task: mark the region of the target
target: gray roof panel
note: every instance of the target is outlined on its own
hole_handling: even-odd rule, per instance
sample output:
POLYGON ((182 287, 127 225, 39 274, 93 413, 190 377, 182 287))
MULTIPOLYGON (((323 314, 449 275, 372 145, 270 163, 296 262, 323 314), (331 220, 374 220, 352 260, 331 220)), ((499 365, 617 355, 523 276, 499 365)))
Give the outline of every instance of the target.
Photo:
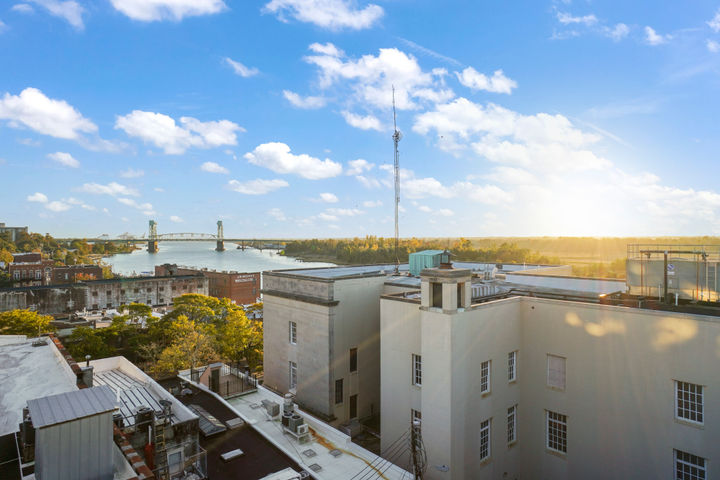
POLYGON ((115 410, 117 407, 114 393, 108 386, 99 386, 30 400, 27 403, 34 428, 41 428, 91 416, 115 410))

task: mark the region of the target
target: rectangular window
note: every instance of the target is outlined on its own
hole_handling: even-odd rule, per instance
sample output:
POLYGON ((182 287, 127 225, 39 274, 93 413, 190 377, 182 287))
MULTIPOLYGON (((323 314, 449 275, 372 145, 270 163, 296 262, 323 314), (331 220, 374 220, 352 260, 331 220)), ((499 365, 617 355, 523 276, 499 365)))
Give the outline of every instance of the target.
POLYGON ((335 404, 339 404, 343 403, 343 379, 339 379, 335 381, 335 404))
POLYGON ((358 368, 357 361, 357 348, 351 348, 349 354, 349 364, 350 362, 349 368, 350 372, 356 372, 358 368))
POLYGON ((488 361, 482 362, 481 365, 480 391, 480 393, 484 394, 490 392, 491 368, 491 362, 489 359, 488 361))
POLYGON ((548 449, 562 453, 567 453, 567 416, 554 412, 546 411, 547 425, 547 432, 546 445, 548 449))
POLYGON ((41 270, 36 270, 35 273, 35 278, 37 279, 41 279, 41 270))
POLYGON ((696 423, 703 424, 703 386, 681 381, 675 381, 675 394, 676 418, 690 421, 696 423))
POLYGON ((420 386, 422 385, 422 361, 420 355, 412 354, 412 373, 413 371, 412 379, 413 385, 420 386))
POLYGON ((112 291, 108 290, 107 292, 106 290, 106 296, 110 297, 112 295, 112 291))
POLYGON ((442 308, 442 283, 430 283, 432 296, 432 307, 442 308))
POLYGON ((509 445, 513 443, 517 440, 517 405, 513 405, 512 407, 508 408, 507 413, 507 442, 509 445))
POLYGON ((294 345, 297 344, 297 327, 296 322, 290 321, 289 322, 289 342, 294 345))
POLYGON ((675 476, 674 475, 675 480, 703 480, 707 478, 706 461, 704 458, 688 453, 677 450, 674 450, 675 476))
POLYGON ((566 360, 564 357, 548 354, 547 357, 547 386, 564 390, 566 385, 566 360))
POLYGON ((421 411, 413 409, 411 409, 411 420, 414 424, 415 421, 420 421, 422 420, 421 411))
POLYGON ((508 353, 508 382, 512 382, 516 381, 517 377, 517 351, 513 351, 508 353))
POLYGON ((16 270, 13 272, 13 276, 14 280, 20 280, 20 271, 16 270))
POLYGON ((293 390, 296 389, 297 385, 297 364, 294 362, 289 362, 289 389, 293 390))
POLYGON ((484 460, 489 458, 491 453, 490 442, 490 426, 491 420, 489 419, 482 422, 480 428, 480 460, 484 460))

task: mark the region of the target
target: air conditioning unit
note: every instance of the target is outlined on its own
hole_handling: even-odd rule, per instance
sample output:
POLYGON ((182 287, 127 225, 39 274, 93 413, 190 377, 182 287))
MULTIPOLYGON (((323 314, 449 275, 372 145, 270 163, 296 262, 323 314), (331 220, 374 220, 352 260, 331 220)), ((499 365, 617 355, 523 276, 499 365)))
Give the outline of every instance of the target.
POLYGON ((303 435, 309 434, 309 425, 305 424, 301 424, 297 426, 296 433, 298 436, 303 435))
POLYGON ((294 414, 289 418, 288 423, 288 427, 291 431, 296 432, 297 432, 298 426, 302 425, 304 422, 304 420, 302 416, 295 414, 294 414))

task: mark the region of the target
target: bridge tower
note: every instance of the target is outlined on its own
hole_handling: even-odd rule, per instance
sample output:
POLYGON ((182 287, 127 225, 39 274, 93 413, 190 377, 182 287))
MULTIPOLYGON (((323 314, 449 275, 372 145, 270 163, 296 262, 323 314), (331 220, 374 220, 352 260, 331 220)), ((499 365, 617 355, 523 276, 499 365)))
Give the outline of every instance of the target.
POLYGON ((217 221, 217 238, 216 251, 221 252, 225 250, 224 245, 224 240, 223 225, 222 220, 218 220, 220 221, 217 221))
POLYGON ((157 223, 153 220, 149 220, 149 225, 148 248, 148 253, 157 253, 158 251, 157 223))

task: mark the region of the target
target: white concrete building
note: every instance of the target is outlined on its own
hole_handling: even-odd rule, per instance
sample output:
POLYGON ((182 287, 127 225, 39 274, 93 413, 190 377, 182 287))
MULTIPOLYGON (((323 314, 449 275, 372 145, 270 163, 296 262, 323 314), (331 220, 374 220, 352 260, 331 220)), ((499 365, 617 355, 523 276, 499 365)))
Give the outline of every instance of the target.
MULTIPOLYGON (((555 291, 543 298, 542 290, 508 292, 504 295, 473 298, 469 269, 428 269, 423 272, 420 294, 396 293, 381 296, 381 422, 383 451, 408 431, 412 418, 420 418, 427 457, 426 479, 654 479, 658 478, 705 479, 720 461, 720 322, 718 309, 686 309, 656 306, 657 310, 638 308, 639 302, 624 295, 622 302, 633 307, 604 304, 603 296, 566 295, 555 291)), ((395 462, 404 467, 409 460, 406 455, 395 462)))

